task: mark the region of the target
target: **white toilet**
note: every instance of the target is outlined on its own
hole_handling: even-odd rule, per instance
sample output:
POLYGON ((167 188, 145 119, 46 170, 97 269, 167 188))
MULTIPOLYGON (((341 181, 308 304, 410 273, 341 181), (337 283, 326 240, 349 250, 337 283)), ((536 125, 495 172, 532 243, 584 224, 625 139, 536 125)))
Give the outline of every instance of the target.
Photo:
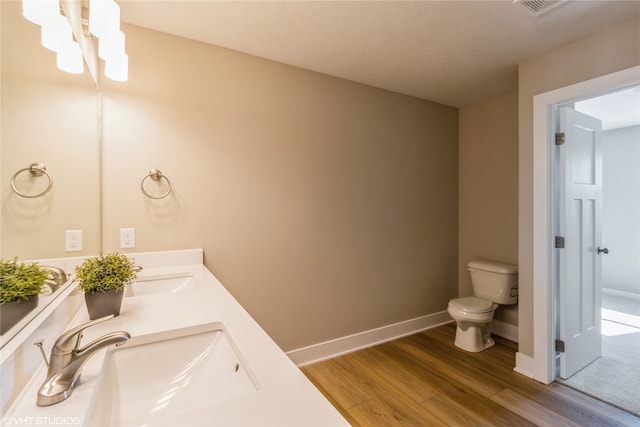
POLYGON ((494 345, 494 341, 490 335, 494 310, 500 305, 509 305, 517 303, 518 280, 518 271, 517 266, 481 260, 472 260, 467 264, 467 269, 470 273, 474 296, 452 299, 448 305, 448 313, 457 323, 455 342, 456 346, 470 352, 480 352, 494 345))

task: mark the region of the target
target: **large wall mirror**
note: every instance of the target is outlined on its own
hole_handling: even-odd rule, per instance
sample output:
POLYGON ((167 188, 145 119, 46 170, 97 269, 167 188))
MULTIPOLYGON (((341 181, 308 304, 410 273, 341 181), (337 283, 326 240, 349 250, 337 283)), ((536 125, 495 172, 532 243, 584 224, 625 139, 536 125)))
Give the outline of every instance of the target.
MULTIPOLYGON (((5 260, 17 257, 19 261, 26 261, 94 255, 100 252, 100 174, 99 93, 88 69, 82 74, 67 74, 56 67, 56 53, 41 46, 40 27, 23 18, 21 1, 1 1, 0 6, 1 28, 0 145, 0 258, 5 260), (80 251, 68 252, 65 247, 65 230, 82 230, 82 247, 80 251), (34 162, 44 165, 49 176, 32 174, 29 168, 34 162), (23 197, 12 189, 11 181, 22 195, 38 197, 23 197), (48 186, 50 179, 53 184, 50 190, 39 196, 48 186)), ((56 292, 40 298, 39 308, 55 300, 56 292)), ((3 346, 16 331, 14 327, 0 338, 3 346)), ((37 308, 29 316, 36 317, 37 308)))

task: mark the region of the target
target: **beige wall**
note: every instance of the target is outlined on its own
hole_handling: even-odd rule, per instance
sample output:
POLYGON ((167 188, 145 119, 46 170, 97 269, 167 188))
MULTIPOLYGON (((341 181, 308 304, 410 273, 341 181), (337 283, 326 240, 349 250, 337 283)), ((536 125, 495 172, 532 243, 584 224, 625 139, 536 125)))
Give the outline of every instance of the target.
POLYGON ((404 320, 445 310, 448 300, 457 294, 457 240, 458 136, 457 109, 361 85, 219 48, 127 25, 127 49, 130 59, 129 82, 122 84, 103 82, 104 154, 103 249, 118 250, 118 228, 135 227, 137 251, 204 247, 205 263, 285 351, 404 320), (158 168, 173 182, 173 194, 158 202, 144 197, 139 188, 140 181, 151 168, 158 168))
POLYGON ((532 194, 533 188, 532 150, 533 130, 533 96, 542 93, 600 76, 635 66, 640 65, 640 20, 634 19, 600 32, 576 42, 526 61, 519 66, 519 248, 519 285, 520 289, 519 308, 519 352, 533 357, 533 291, 532 287, 533 269, 533 220, 532 216, 533 208, 532 194))
MULTIPOLYGON (((21 17, 21 2, 1 1, 2 41, 0 52, 2 64, 1 70, 0 177, 0 256, 7 258, 18 256, 22 259, 74 256, 99 253, 100 183, 97 113, 97 92, 89 74, 73 75, 57 70, 55 54, 40 45, 40 28, 21 17), (53 187, 47 194, 36 198, 22 198, 11 191, 10 182, 13 174, 35 162, 43 163, 52 177, 53 187), (64 231, 70 229, 83 231, 83 251, 70 253, 64 250, 64 231)), ((28 196, 45 190, 48 180, 43 176, 33 180, 28 172, 23 172, 16 178, 16 187, 28 196)))
MULTIPOLYGON (((466 266, 469 260, 477 258, 518 265, 518 95, 515 91, 479 104, 459 109, 459 206, 458 227, 459 239, 458 258, 459 296, 468 296, 473 294, 470 278, 466 266)), ((517 326, 517 307, 501 308, 496 313, 495 318, 517 326)))

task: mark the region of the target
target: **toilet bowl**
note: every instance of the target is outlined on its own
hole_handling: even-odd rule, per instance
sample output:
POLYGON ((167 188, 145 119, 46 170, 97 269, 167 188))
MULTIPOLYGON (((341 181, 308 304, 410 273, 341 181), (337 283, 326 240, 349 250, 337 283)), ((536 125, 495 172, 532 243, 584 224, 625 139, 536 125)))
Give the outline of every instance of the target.
POLYGON ((474 296, 453 299, 449 302, 447 311, 457 324, 454 345, 469 352, 480 352, 494 345, 494 341, 491 337, 491 325, 493 318, 494 310, 502 304, 509 305, 517 303, 517 266, 480 260, 470 261, 467 268, 470 273, 474 292, 474 296))
POLYGON ((494 341, 490 336, 491 331, 490 327, 493 319, 494 310, 498 305, 486 300, 475 297, 468 297, 451 300, 448 305, 448 314, 455 320, 457 324, 455 339, 454 344, 458 347, 471 352, 479 352, 494 345, 494 341))

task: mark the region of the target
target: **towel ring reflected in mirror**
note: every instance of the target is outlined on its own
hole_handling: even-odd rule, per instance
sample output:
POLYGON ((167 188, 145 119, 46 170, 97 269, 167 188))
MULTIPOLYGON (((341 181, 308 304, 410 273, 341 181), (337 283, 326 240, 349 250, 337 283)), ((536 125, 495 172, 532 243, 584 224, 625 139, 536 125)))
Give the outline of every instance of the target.
POLYGON ((166 197, 170 194, 172 190, 172 186, 170 180, 164 175, 163 175, 161 171, 157 169, 152 169, 142 180, 140 186, 142 191, 144 195, 152 199, 158 200, 166 197), (163 179, 166 181, 168 187, 167 191, 163 194, 159 196, 154 196, 150 194, 145 190, 144 186, 146 179, 150 179, 154 181, 158 182, 163 179))
POLYGON ((25 198, 36 198, 42 196, 50 191, 53 185, 53 180, 51 176, 47 171, 45 165, 41 163, 32 163, 27 167, 19 170, 12 176, 10 184, 13 191, 18 195, 25 198), (28 171, 32 177, 39 177, 45 175, 48 180, 48 184, 46 188, 39 193, 31 195, 21 192, 17 187, 15 181, 18 176, 22 173, 28 171))

